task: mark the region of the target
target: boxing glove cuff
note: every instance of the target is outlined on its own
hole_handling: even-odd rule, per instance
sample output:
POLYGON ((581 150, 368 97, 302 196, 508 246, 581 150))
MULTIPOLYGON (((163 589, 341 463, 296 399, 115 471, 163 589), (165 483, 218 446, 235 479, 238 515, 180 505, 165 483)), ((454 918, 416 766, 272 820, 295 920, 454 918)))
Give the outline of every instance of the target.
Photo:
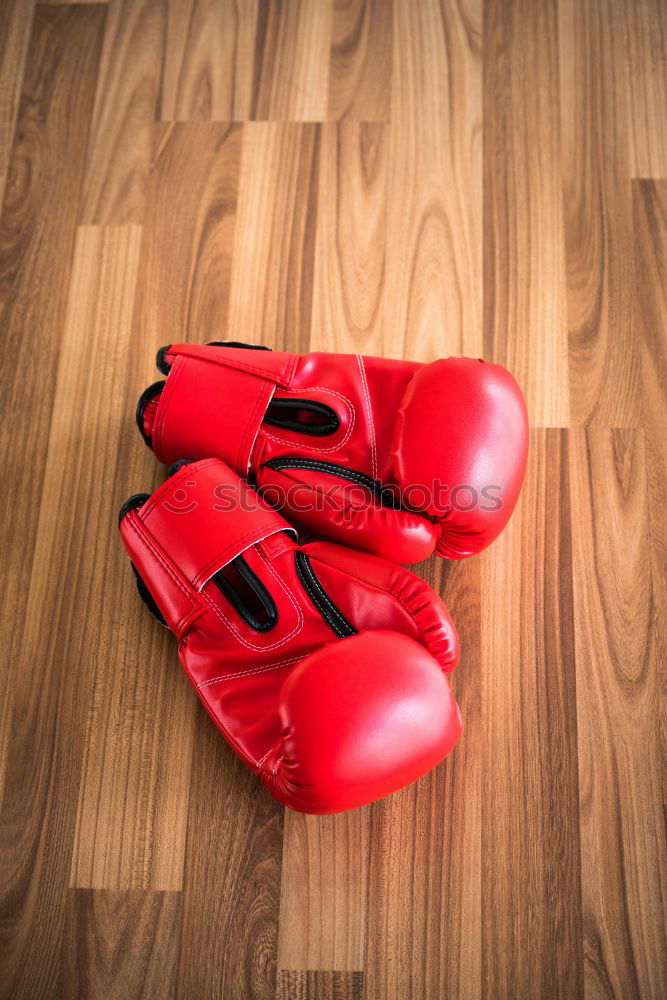
MULTIPOLYGON (((215 573, 247 549, 281 530, 296 534, 286 521, 230 469, 216 458, 182 466, 141 507, 140 526, 135 518, 129 521, 150 543, 153 549, 164 553, 168 547, 171 560, 178 565, 180 574, 194 590, 199 591, 215 573), (163 545, 163 538, 168 538, 169 546, 163 545), (197 518, 189 517, 196 509, 197 518)), ((131 498, 121 512, 121 520, 127 508, 136 498, 131 498)))

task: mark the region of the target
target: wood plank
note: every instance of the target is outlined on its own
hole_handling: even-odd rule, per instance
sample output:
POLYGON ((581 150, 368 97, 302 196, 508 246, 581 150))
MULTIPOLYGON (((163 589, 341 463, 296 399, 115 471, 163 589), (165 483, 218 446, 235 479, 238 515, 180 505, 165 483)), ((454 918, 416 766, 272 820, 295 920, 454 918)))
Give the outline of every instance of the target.
POLYGON ((484 10, 484 356, 509 368, 517 378, 526 395, 531 426, 563 426, 569 422, 568 367, 561 179, 560 170, 558 84, 558 30, 555 0, 537 4, 529 0, 489 0, 484 10))
MULTIPOLYGON (((243 148, 236 234, 234 249, 227 338, 301 352, 308 351, 311 331, 313 294, 320 128, 316 125, 285 123, 250 123, 243 127, 243 148)), ((215 339, 220 339, 225 320, 220 317, 215 339)))
POLYGON ((14 975, 17 995, 37 995, 48 986, 39 978, 55 976, 71 855, 81 759, 91 750, 84 747, 85 718, 95 672, 107 673, 123 652, 124 637, 109 625, 109 606, 120 589, 121 556, 115 525, 116 496, 95 488, 113 464, 123 426, 124 370, 128 350, 140 235, 138 228, 105 232, 95 228, 79 232, 59 362, 33 564, 20 655, 15 665, 21 679, 14 683, 14 721, 2 814, 8 823, 21 825, 22 837, 8 845, 10 831, 3 826, 1 848, 12 876, 4 907, 17 907, 4 933, 17 923, 5 951, 19 967, 7 969, 7 982, 14 975), (90 359, 108 357, 111 343, 111 363, 97 366, 90 359), (79 543, 82 531, 88 541, 82 550, 79 543), (23 913, 12 894, 20 893, 23 913))
POLYGON ((10 740, 12 724, 12 689, 8 672, 4 670, 4 675, 0 682, 0 804, 3 794, 5 773, 10 749, 10 740))
POLYGON ((391 72, 391 3, 374 0, 318 0, 317 4, 300 1, 288 3, 227 0, 223 3, 191 1, 187 3, 170 3, 160 113, 161 120, 209 120, 318 121, 328 120, 388 121, 391 72))
POLYGON ((328 97, 328 118, 337 121, 385 122, 389 120, 392 71, 392 36, 393 0, 333 0, 332 37, 329 64, 328 97))
POLYGON ((290 0, 289 4, 276 0, 269 0, 267 13, 257 37, 257 94, 253 118, 262 121, 286 121, 315 122, 325 120, 327 114, 329 59, 332 27, 332 0, 290 0))
POLYGON ((390 144, 387 187, 386 314, 387 350, 390 355, 428 361, 444 354, 481 354, 482 226, 482 73, 481 50, 482 8, 480 0, 466 0, 442 6, 437 0, 423 0, 419 3, 397 3, 394 7, 393 55, 390 144))
POLYGON ((289 4, 274 0, 225 0, 222 4, 209 0, 170 2, 169 9, 165 62, 160 104, 161 120, 280 121, 323 121, 327 116, 329 59, 332 27, 332 0, 290 0, 289 4))
POLYGON ((662 0, 625 0, 623 7, 625 14, 625 41, 627 46, 625 56, 629 106, 629 123, 630 169, 632 177, 667 179, 667 128, 665 124, 665 110, 667 103, 667 7, 662 0))
POLYGON ((464 733, 455 751, 435 770, 415 784, 372 806, 366 971, 366 990, 368 998, 406 998, 441 997, 479 998, 481 987, 481 766, 485 748, 481 709, 480 637, 480 559, 459 563, 455 567, 434 559, 419 568, 455 615, 463 657, 451 680, 464 720, 464 733))
POLYGON ((579 860, 579 830, 572 574, 568 472, 568 445, 566 431, 551 430, 533 432, 527 477, 519 504, 507 528, 487 553, 488 576, 482 591, 482 701, 486 732, 486 755, 483 766, 482 809, 482 996, 571 997, 583 995, 582 927, 579 860))
POLYGON ((156 349, 166 344, 190 339, 199 342, 222 338, 227 316, 241 148, 241 126, 216 123, 178 123, 156 126, 156 147, 149 185, 136 316, 136 340, 153 358, 156 349))
MULTIPOLYGON (((665 427, 667 420, 667 181, 642 181, 633 183, 634 237, 636 272, 636 326, 642 360, 642 408, 646 455, 652 574, 658 624, 652 635, 656 644, 660 678, 659 720, 663 762, 667 761, 667 633, 660 623, 666 621, 667 611, 667 448, 665 444, 665 427)), ((667 813, 667 766, 663 765, 663 805, 667 813)))
POLYGON ((160 103, 160 117, 163 121, 194 120, 242 121, 253 117, 257 97, 256 44, 260 43, 266 28, 268 6, 265 0, 171 0, 167 5, 166 39, 160 103))
POLYGON ((314 817, 286 811, 285 819, 278 952, 278 969, 283 970, 310 970, 363 971, 364 964, 368 863, 369 807, 334 816, 314 817))
MULTIPOLYGON (((10 167, 13 180, 6 193, 0 220, 0 329, 6 351, 12 355, 13 365, 2 370, 1 383, 2 448, 4 460, 14 462, 21 481, 11 485, 19 496, 35 490, 35 476, 43 468, 53 390, 53 373, 65 309, 81 177, 92 105, 91 90, 94 85, 98 51, 104 20, 103 10, 37 9, 31 40, 10 167), (20 373, 31 370, 37 345, 44 368, 41 378, 28 380, 20 373), (72 58, 81 43, 88 46, 87 59, 72 58), (22 473, 25 453, 32 454, 33 466, 22 473), (23 418, 27 410, 32 414, 28 422, 23 418)), ((14 510, 8 494, 3 509, 11 512, 11 524, 6 525, 17 544, 22 567, 31 548, 29 522, 34 526, 35 506, 25 504, 14 510)), ((25 590, 14 579, 11 591, 25 590)), ((6 478, 1 489, 11 488, 6 478)), ((12 609, 9 621, 17 619, 12 609)))
POLYGON ((639 419, 639 357, 632 328, 633 296, 632 221, 628 153, 627 109, 623 56, 623 27, 620 7, 601 0, 560 0, 559 11, 563 195, 569 344, 571 423, 605 426, 635 426, 639 419))
MULTIPOLYGON (((103 535, 112 550, 104 565, 92 567, 93 579, 100 575, 106 581, 99 603, 89 615, 95 621, 124 622, 124 629, 112 629, 94 661, 95 677, 87 718, 70 883, 71 887, 115 889, 150 888, 175 889, 182 885, 194 703, 188 685, 178 666, 175 643, 149 614, 137 595, 128 561, 116 535, 114 513, 122 498, 104 497, 111 510, 103 535), (108 663, 119 665, 112 672, 108 663)), ((78 236, 61 362, 71 374, 61 404, 69 410, 71 401, 92 390, 87 385, 91 354, 111 362, 117 380, 93 416, 101 426, 109 424, 114 446, 104 456, 103 468, 113 468, 121 437, 131 434, 131 447, 138 452, 142 447, 135 429, 125 423, 129 408, 123 374, 129 358, 136 277, 139 269, 140 227, 81 227, 78 236)), ((124 488, 128 496, 147 484, 137 480, 124 488)), ((56 456, 65 468, 70 456, 61 453, 56 456)), ((120 488, 124 477, 116 476, 120 488)))
POLYGON ((153 0, 114 0, 109 5, 97 87, 81 217, 83 223, 107 225, 140 223, 144 221, 147 178, 151 162, 164 30, 164 16, 161 4, 153 0))
POLYGON ((281 854, 284 810, 269 796, 251 770, 235 756, 200 705, 194 743, 178 985, 178 1000, 223 997, 227 1000, 274 999, 276 987, 276 954, 281 872, 281 854))
POLYGON ((667 979, 667 853, 663 824, 661 753, 658 710, 662 665, 653 636, 661 621, 653 592, 645 452, 642 432, 593 430, 572 435, 572 503, 578 514, 573 537, 581 827, 582 885, 584 915, 586 996, 661 996, 667 979))
POLYGON ((328 124, 322 126, 318 198, 311 350, 379 355, 383 353, 385 279, 386 177, 389 126, 373 123, 346 122, 340 125, 328 124))
MULTIPOLYGON (((63 468, 45 470, 57 376, 59 355, 80 190, 105 13, 100 7, 36 8, 9 170, 14 180, 7 188, 0 221, 0 331, 11 365, 3 366, 0 382, 0 417, 3 463, 14 471, 0 485, 3 515, 0 534, 6 590, 3 597, 2 630, 11 676, 13 715, 0 819, 0 866, 4 874, 0 894, 0 979, 15 997, 42 995, 55 982, 75 812, 76 782, 81 753, 80 705, 70 679, 76 674, 84 700, 90 673, 76 646, 83 623, 73 612, 77 587, 85 593, 89 580, 78 578, 78 570, 96 548, 93 543, 83 556, 72 548, 72 528, 76 514, 70 481, 61 484, 63 468), (58 498, 66 505, 58 512, 58 498)), ((75 464, 91 455, 79 438, 71 454, 75 464)), ((93 540, 100 510, 97 506, 90 522, 93 540)), ((94 461, 77 473, 85 479, 94 461)), ((70 435, 79 426, 70 414, 70 435)))
POLYGON ((180 894, 156 892, 121 892, 73 890, 69 894, 62 955, 61 976, 58 996, 64 1000, 81 997, 109 1000, 132 1000, 136 998, 158 998, 166 1000, 175 996, 177 948, 180 912, 180 894))
POLYGON ((296 971, 292 970, 283 970, 280 974, 276 996, 278 1000, 363 1000, 364 996, 363 974, 359 972, 296 971))
POLYGON ((0 7, 0 206, 3 201, 10 156, 13 144, 14 128, 19 105, 25 60, 28 47, 33 16, 33 5, 25 0, 6 0, 0 7))

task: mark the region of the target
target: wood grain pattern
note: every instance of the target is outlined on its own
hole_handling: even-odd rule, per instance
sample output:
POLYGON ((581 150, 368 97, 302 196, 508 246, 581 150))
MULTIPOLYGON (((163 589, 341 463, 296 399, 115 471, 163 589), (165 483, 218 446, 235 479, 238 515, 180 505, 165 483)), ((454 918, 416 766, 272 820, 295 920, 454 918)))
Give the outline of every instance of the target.
POLYGON ((481 985, 481 793, 482 764, 486 750, 481 710, 480 639, 480 563, 461 563, 448 573, 432 559, 423 575, 441 594, 449 607, 460 609, 457 617, 463 654, 453 683, 465 722, 465 738, 454 755, 414 785, 372 806, 367 945, 365 981, 368 998, 419 998, 429 996, 480 997, 481 985))
POLYGON ((161 120, 199 120, 238 121, 253 118, 256 99, 257 81, 255 54, 258 36, 261 41, 265 26, 267 4, 262 0, 209 0, 205 3, 190 1, 167 3, 168 14, 160 106, 161 120))
MULTIPOLYGON (((102 8, 36 8, 0 228, 0 332, 12 366, 2 366, 2 457, 15 471, 3 479, 1 540, 4 562, 3 637, 12 675, 3 674, 3 684, 12 688, 11 731, 0 818, 1 889, 0 894, 0 984, 14 997, 32 997, 49 992, 58 976, 58 957, 76 805, 76 783, 82 747, 82 724, 94 648, 85 629, 85 605, 94 553, 104 566, 106 551, 74 544, 77 490, 90 491, 93 486, 95 407, 86 412, 92 423, 84 444, 69 395, 53 403, 68 373, 58 366, 80 183, 84 164, 95 77, 104 24, 102 8), (56 460, 56 446, 61 459, 84 463, 74 477, 63 477, 64 466, 56 460), (68 595, 78 593, 82 602, 78 611, 68 595), (36 353, 41 361, 41 378, 34 375, 36 353), (61 438, 55 432, 57 414, 62 422, 61 438), (48 628, 42 627, 48 607, 48 628)), ((89 509, 87 524, 93 539, 109 515, 103 492, 89 509)))
POLYGON ((64 1000, 81 997, 104 998, 108 1000, 128 1000, 135 997, 168 999, 175 996, 177 952, 173 944, 177 940, 181 898, 178 893, 144 892, 121 892, 73 890, 69 894, 62 953, 60 995, 64 1000))
POLYGON ((667 994, 667 141, 667 4, 659 0, 149 0, 40 4, 9 0, 0 5, 0 484, 3 664, 0 668, 0 1000, 168 998, 198 1000, 504 1000, 508 998, 658 999, 667 994), (133 415, 139 393, 155 379, 154 351, 170 341, 226 338, 292 351, 329 350, 422 360, 465 353, 505 363, 522 382, 533 426, 528 480, 510 526, 482 556, 454 563, 434 559, 413 568, 443 596, 459 629, 463 657, 451 680, 465 720, 463 738, 449 759, 415 785, 371 806, 339 817, 303 817, 280 809, 220 738, 179 669, 174 641, 139 602, 115 521, 127 496, 156 488, 165 475, 137 434, 133 415))
POLYGON ((36 995, 57 971, 40 961, 41 951, 61 932, 67 880, 66 857, 71 854, 76 812, 76 784, 84 751, 85 714, 95 672, 118 660, 117 631, 101 632, 87 614, 91 601, 103 606, 107 587, 118 589, 121 574, 109 569, 110 553, 118 543, 113 523, 116 498, 102 490, 87 509, 87 545, 79 550, 79 490, 88 497, 115 454, 122 428, 121 414, 124 403, 123 358, 128 349, 139 234, 121 230, 105 240, 98 230, 91 230, 78 241, 57 373, 34 554, 20 653, 16 665, 22 683, 14 685, 14 713, 3 815, 21 823, 22 838, 13 845, 14 877, 41 886, 45 877, 52 888, 48 906, 27 907, 22 915, 25 928, 16 987, 17 995, 36 995), (89 352, 102 356, 114 331, 113 363, 100 370, 91 364, 89 352), (51 607, 51 627, 44 630, 40 609, 51 607), (74 393, 80 394, 77 412, 69 406, 74 393), (61 846, 55 859, 49 854, 54 841, 61 846))
POLYGON ((350 120, 366 122, 388 121, 390 114, 393 1, 389 0, 333 0, 333 11, 328 90, 328 117, 333 120, 350 120))
POLYGON ((663 515, 667 514, 667 449, 664 442, 664 431, 667 409, 667 182, 640 181, 633 184, 633 211, 636 276, 636 328, 639 338, 642 361, 642 410, 648 461, 647 466, 650 505, 652 509, 651 524, 651 536, 655 555, 667 561, 667 521, 663 515))
POLYGON ((560 159, 557 24, 556 2, 535 3, 530 0, 490 0, 485 9, 484 38, 484 355, 507 366, 526 389, 529 418, 534 426, 563 426, 569 422, 568 361, 564 282, 564 246, 560 159))
POLYGON ((425 0, 419 4, 399 3, 394 7, 392 115, 388 176, 386 333, 388 353, 401 357, 406 351, 417 360, 430 360, 443 354, 481 354, 482 261, 481 226, 482 179, 481 142, 482 83, 481 68, 481 4, 476 0, 441 5, 435 0, 425 0))
POLYGON ((275 0, 225 0, 224 4, 191 0, 187 3, 170 3, 167 42, 160 111, 162 120, 214 120, 317 121, 326 118, 329 56, 331 40, 331 0, 292 0, 288 4, 275 0))
POLYGON ((328 91, 328 73, 332 26, 332 0, 292 0, 288 4, 278 0, 269 0, 267 15, 258 41, 261 54, 255 71, 257 75, 257 96, 253 119, 269 121, 321 121, 326 119, 328 91))
POLYGON ((304 972, 283 970, 280 976, 276 996, 277 1000, 363 1000, 363 974, 359 972, 304 972))
POLYGON ((552 429, 533 432, 527 480, 512 522, 487 554, 487 568, 494 586, 482 589, 482 699, 489 759, 482 784, 482 996, 581 996, 583 983, 581 902, 580 895, 577 742, 568 443, 565 432, 552 429))
POLYGON ((366 913, 368 888, 369 840, 370 807, 338 816, 328 817, 301 816, 290 812, 286 814, 283 852, 278 969, 283 970, 313 970, 362 971, 364 967, 366 913))
POLYGON ((667 6, 660 0, 628 0, 623 4, 626 20, 625 38, 627 46, 627 81, 629 89, 630 159, 631 177, 667 179, 667 136, 665 128, 665 108, 667 104, 667 6))
POLYGON ((322 125, 322 150, 319 175, 311 349, 354 353, 360 350, 371 355, 382 355, 384 350, 385 255, 388 129, 382 124, 347 122, 340 125, 322 125))
POLYGON ((597 0, 560 0, 559 9, 563 210, 566 252, 566 273, 571 409, 571 423, 610 426, 635 426, 639 417, 639 357, 632 328, 633 267, 632 246, 632 216, 628 155, 628 117, 623 60, 622 11, 597 0))
POLYGON ((0 48, 0 204, 2 204, 16 118, 20 99, 24 65, 29 41, 33 14, 33 6, 25 0, 9 0, 0 6, 0 39, 4 40, 0 48))
POLYGON ((0 329, 5 350, 12 354, 13 366, 4 366, 0 375, 1 396, 0 405, 3 456, 15 465, 18 476, 2 483, 3 547, 8 563, 10 600, 19 601, 14 607, 4 606, 11 629, 21 617, 19 609, 25 596, 36 517, 36 506, 18 501, 37 489, 44 464, 53 391, 53 373, 60 346, 75 229, 72 206, 77 207, 92 105, 91 93, 103 22, 101 10, 37 9, 27 61, 14 145, 11 153, 8 182, 0 222, 0 329), (39 381, 22 377, 34 360, 36 343, 45 369, 39 381), (79 60, 75 55, 80 44, 87 47, 87 59, 79 60), (34 468, 25 463, 24 454, 31 454, 34 468))
POLYGON ((242 1000, 249 997, 265 1000, 275 997, 277 936, 280 892, 280 876, 284 810, 262 789, 258 788, 256 778, 221 740, 203 708, 199 705, 194 744, 179 965, 178 996, 195 1000, 208 996, 242 1000))
POLYGON ((179 123, 174 125, 156 126, 154 158, 150 178, 141 258, 142 262, 136 317, 138 335, 154 350, 165 344, 186 340, 221 339, 218 335, 225 327, 228 306, 241 148, 241 131, 238 126, 215 123, 179 123))
POLYGON ((644 442, 642 431, 595 430, 573 434, 571 439, 572 501, 579 513, 573 536, 578 729, 586 996, 661 996, 667 977, 667 848, 664 837, 659 723, 657 713, 661 664, 653 640, 658 610, 653 597, 644 442), (605 490, 596 485, 604 480, 605 490))
POLYGON ((144 219, 147 178, 153 149, 153 128, 161 69, 164 27, 164 15, 160 4, 152 0, 113 0, 108 7, 104 42, 99 71, 81 215, 81 222, 101 225, 141 223, 144 219))
MULTIPOLYGON (((100 649, 87 721, 70 886, 82 888, 121 889, 145 888, 181 889, 182 879, 194 705, 185 679, 173 662, 173 644, 156 622, 147 629, 131 577, 115 564, 104 576, 109 590, 106 603, 110 620, 126 621, 128 628, 110 632, 110 647, 100 649), (108 663, 119 665, 112 672, 108 663)), ((80 227, 78 235, 64 342, 72 355, 62 359, 72 369, 78 357, 96 356, 114 359, 105 370, 117 373, 113 405, 106 404, 107 419, 118 436, 125 430, 126 394, 122 373, 128 364, 141 235, 140 227, 80 227)), ((113 547, 117 542, 112 522, 104 533, 113 547)), ((116 444, 102 457, 105 465, 113 463, 116 444)), ((107 503, 119 507, 121 499, 109 496, 107 503)), ((104 383, 105 375, 95 372, 96 384, 104 383)))
POLYGON ((250 123, 243 129, 243 151, 228 323, 229 338, 251 343, 263 342, 279 349, 288 343, 296 350, 308 350, 312 317, 314 254, 317 208, 317 184, 321 126, 307 125, 250 123), (266 176, 275 176, 276 184, 266 185, 266 176))
POLYGON ((667 611, 667 449, 665 445, 665 428, 667 421, 667 182, 642 181, 633 183, 634 239, 637 284, 636 321, 642 360, 642 406, 646 460, 652 581, 656 621, 653 625, 652 636, 656 649, 659 695, 658 724, 660 728, 663 790, 663 808, 667 810, 667 659, 667 635, 659 623, 664 622, 667 611))

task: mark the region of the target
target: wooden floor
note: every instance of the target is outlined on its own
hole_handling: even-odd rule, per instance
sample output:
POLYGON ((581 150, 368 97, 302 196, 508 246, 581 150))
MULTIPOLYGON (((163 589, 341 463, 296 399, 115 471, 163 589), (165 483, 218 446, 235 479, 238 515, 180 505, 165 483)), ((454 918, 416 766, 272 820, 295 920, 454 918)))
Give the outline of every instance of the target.
POLYGON ((370 1000, 667 997, 667 856, 664 821, 667 656, 667 1, 649 0, 111 0, 106 4, 41 5, 5 0, 0 5, 0 323, 3 347, 0 388, 3 671, 0 675, 0 997, 4 998, 370 1000), (454 682, 467 727, 452 758, 415 785, 373 806, 333 818, 306 818, 279 808, 218 736, 178 667, 175 643, 141 606, 117 534, 116 511, 128 494, 153 488, 163 475, 134 428, 134 401, 154 375, 155 348, 173 341, 228 337, 294 350, 356 351, 422 360, 465 353, 507 364, 525 388, 533 430, 529 472, 520 505, 503 537, 482 556, 455 565, 433 560, 418 569, 442 593, 460 629, 464 654, 454 682))

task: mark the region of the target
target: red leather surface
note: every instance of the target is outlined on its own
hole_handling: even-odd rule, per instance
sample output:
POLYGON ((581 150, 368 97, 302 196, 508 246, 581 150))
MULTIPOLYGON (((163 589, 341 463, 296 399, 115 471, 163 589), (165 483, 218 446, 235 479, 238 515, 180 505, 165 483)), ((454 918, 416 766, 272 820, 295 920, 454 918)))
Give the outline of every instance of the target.
POLYGON ((259 465, 256 472, 257 484, 267 498, 290 496, 293 502, 282 512, 303 529, 315 535, 321 535, 344 544, 352 545, 401 564, 418 562, 430 557, 440 536, 440 526, 420 513, 369 504, 368 492, 338 478, 324 468, 317 470, 289 469, 279 470, 266 465, 259 465), (318 503, 311 499, 318 494, 318 503))
MULTIPOLYGON (((222 462, 207 460, 183 467, 142 506, 128 511, 121 520, 121 535, 127 551, 166 620, 178 637, 180 661, 210 715, 232 747, 256 772, 275 798, 300 811, 326 813, 352 808, 387 794, 426 772, 450 750, 460 736, 461 720, 445 675, 458 660, 458 642, 452 620, 433 591, 407 570, 369 555, 322 542, 300 548, 287 531, 277 531, 244 549, 243 558, 270 594, 278 610, 277 624, 268 632, 253 630, 210 578, 203 582, 202 551, 236 551, 239 536, 236 512, 216 507, 216 486, 237 481, 240 497, 244 487, 222 462), (309 597, 296 571, 295 551, 303 551, 330 598, 359 634, 339 639, 309 597), (174 494, 186 489, 192 508, 177 515, 163 507, 174 494)), ((246 526, 255 519, 257 536, 263 535, 267 509, 260 503, 244 514, 246 526)))
POLYGON ((399 566, 347 547, 325 542, 315 542, 303 547, 311 560, 325 589, 336 594, 336 603, 345 616, 360 628, 371 630, 385 628, 390 620, 394 629, 399 630, 422 644, 439 663, 445 673, 453 670, 459 659, 458 637, 448 611, 434 590, 419 577, 399 566))
POLYGON ((337 811, 365 804, 370 798, 377 799, 414 780, 437 764, 457 741, 461 727, 459 711, 444 675, 435 669, 428 653, 411 638, 390 632, 365 632, 345 640, 345 653, 328 644, 294 667, 283 686, 280 709, 283 733, 280 765, 269 786, 276 796, 307 812, 337 811))
POLYGON ((226 459, 241 476, 251 471, 260 489, 300 485, 298 503, 289 492, 286 510, 290 520, 328 538, 402 562, 418 562, 435 551, 452 559, 478 553, 500 533, 514 508, 524 476, 527 457, 527 417, 523 397, 515 380, 504 368, 475 359, 450 358, 427 365, 369 357, 315 353, 304 356, 239 348, 172 345, 165 355, 172 367, 156 409, 148 408, 143 425, 159 458, 168 462, 183 457, 202 458, 213 455, 226 459), (272 426, 264 418, 272 400, 305 400, 326 406, 338 417, 338 429, 324 437, 272 426), (375 502, 368 490, 339 477, 328 467, 332 463, 365 475, 393 491, 403 490, 402 510, 375 502), (294 458, 307 459, 314 467, 273 469, 266 463, 294 458))
POLYGON ((189 584, 197 590, 218 570, 253 544, 277 532, 293 530, 288 523, 228 467, 215 458, 182 467, 179 474, 171 477, 157 490, 141 509, 141 520, 144 530, 157 538, 167 536, 170 540, 170 554, 189 584))
POLYGON ((517 501, 525 474, 528 446, 528 424, 524 400, 515 380, 505 368, 476 359, 450 358, 422 367, 408 385, 397 416, 393 450, 396 479, 403 486, 430 483, 435 475, 452 488, 423 507, 428 515, 440 519, 442 533, 437 545, 437 553, 451 559, 471 555, 483 549, 494 540, 508 521, 517 501), (503 505, 497 510, 484 510, 491 503, 484 495, 489 487, 500 487, 495 493, 503 505), (425 433, 435 412, 445 431, 442 435, 425 433), (480 505, 466 510, 474 494, 480 499, 480 505), (453 487, 459 487, 456 494, 459 503, 451 504, 453 487))

